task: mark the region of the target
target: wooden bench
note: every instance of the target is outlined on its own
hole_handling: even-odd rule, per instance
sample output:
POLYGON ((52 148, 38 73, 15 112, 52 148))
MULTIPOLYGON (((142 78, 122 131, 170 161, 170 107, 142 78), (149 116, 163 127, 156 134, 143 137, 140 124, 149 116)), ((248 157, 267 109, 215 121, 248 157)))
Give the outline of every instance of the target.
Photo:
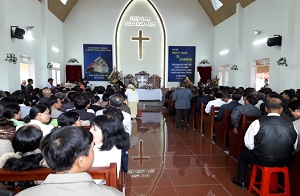
POLYGON ((238 157, 240 153, 244 148, 245 147, 244 142, 244 136, 250 124, 257 119, 261 117, 253 116, 247 116, 243 114, 241 116, 239 125, 237 130, 238 132, 236 135, 231 128, 229 131, 229 155, 236 159, 238 159, 238 157))
MULTIPOLYGON (((48 168, 41 168, 33 170, 27 171, 22 171, 18 172, 7 169, 2 168, 1 170, 0 168, 0 182, 5 181, 10 181, 14 182, 19 181, 28 181, 45 180, 48 175, 51 174, 55 173, 52 169, 48 168)), ((93 179, 105 179, 106 181, 106 185, 112 187, 117 188, 117 167, 116 163, 110 163, 110 167, 94 167, 90 168, 87 172, 91 175, 93 179)))
POLYGON ((203 121, 204 123, 204 136, 211 141, 213 141, 213 137, 215 121, 216 118, 220 109, 220 107, 215 107, 213 104, 211 107, 211 110, 208 116, 205 116, 203 121))
POLYGON ((203 131, 203 124, 205 116, 207 116, 205 112, 205 110, 206 104, 202 102, 200 106, 200 108, 198 116, 196 118, 196 126, 195 130, 200 133, 204 132, 203 131))
POLYGON ((226 141, 228 137, 228 133, 230 128, 232 131, 233 127, 231 121, 231 115, 232 111, 226 109, 225 111, 224 109, 223 117, 221 121, 219 121, 215 122, 215 129, 216 135, 215 140, 215 144, 221 148, 222 150, 226 150, 226 141))

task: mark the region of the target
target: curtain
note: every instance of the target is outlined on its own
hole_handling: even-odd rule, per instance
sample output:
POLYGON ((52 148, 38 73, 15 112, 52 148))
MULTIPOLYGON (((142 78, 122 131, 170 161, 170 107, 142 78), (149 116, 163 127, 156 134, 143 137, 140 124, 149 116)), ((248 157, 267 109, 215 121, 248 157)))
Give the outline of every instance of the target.
POLYGON ((82 79, 82 69, 81 65, 66 65, 66 80, 67 82, 71 82, 80 81, 78 80, 82 79))
POLYGON ((200 83, 206 83, 207 79, 211 79, 211 75, 212 67, 210 66, 205 66, 207 67, 200 66, 202 67, 197 67, 197 69, 200 75, 201 79, 200 78, 200 83))

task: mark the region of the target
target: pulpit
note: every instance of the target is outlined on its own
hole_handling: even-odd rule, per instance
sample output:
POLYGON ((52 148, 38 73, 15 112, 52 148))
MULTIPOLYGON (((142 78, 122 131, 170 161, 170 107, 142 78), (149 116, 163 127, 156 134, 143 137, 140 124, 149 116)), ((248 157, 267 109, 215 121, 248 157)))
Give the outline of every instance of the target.
POLYGON ((147 85, 149 82, 149 74, 135 74, 135 76, 138 82, 138 88, 142 88, 142 87, 147 85))

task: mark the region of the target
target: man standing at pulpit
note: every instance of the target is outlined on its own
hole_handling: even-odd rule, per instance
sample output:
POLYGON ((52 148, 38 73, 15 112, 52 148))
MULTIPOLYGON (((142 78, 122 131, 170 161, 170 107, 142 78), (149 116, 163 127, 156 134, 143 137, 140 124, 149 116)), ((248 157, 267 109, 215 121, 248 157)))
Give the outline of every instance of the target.
POLYGON ((190 89, 189 88, 185 88, 185 86, 184 82, 181 82, 180 84, 180 88, 176 89, 174 93, 173 94, 173 101, 175 101, 176 117, 176 128, 182 128, 187 129, 188 123, 188 112, 191 107, 190 102, 190 101, 193 96, 193 95, 190 89))

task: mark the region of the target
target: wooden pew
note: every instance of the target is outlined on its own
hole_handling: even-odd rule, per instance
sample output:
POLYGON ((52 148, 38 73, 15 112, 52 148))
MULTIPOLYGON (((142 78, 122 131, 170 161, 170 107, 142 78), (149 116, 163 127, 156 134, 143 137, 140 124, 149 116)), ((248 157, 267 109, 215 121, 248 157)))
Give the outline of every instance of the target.
POLYGON ((192 104, 191 107, 191 116, 190 116, 192 120, 192 126, 195 131, 196 127, 196 117, 197 119, 196 110, 196 102, 198 101, 195 101, 190 104, 192 104))
POLYGON ((220 107, 216 107, 212 105, 211 108, 210 114, 207 116, 205 116, 204 121, 204 136, 211 141, 213 141, 213 136, 215 121, 216 118, 220 109, 220 107))
POLYGON ((299 178, 300 174, 300 169, 299 165, 300 161, 300 153, 299 151, 294 154, 293 154, 292 158, 291 163, 289 166, 289 172, 290 190, 290 195, 294 196, 299 195, 300 195, 300 188, 299 190, 300 184, 299 178))
POLYGON ((215 129, 216 135, 215 140, 215 144, 221 148, 222 150, 226 150, 226 141, 228 137, 228 133, 230 128, 232 131, 233 127, 231 121, 231 115, 232 111, 226 109, 225 111, 224 109, 223 117, 221 121, 219 121, 215 122, 215 129))
POLYGON ((245 147, 244 142, 244 136, 247 130, 247 129, 252 122, 261 117, 253 116, 247 116, 243 114, 241 116, 239 125, 237 130, 238 132, 236 135, 231 128, 229 131, 229 155, 236 159, 238 159, 238 157, 240 153, 244 148, 245 147))
MULTIPOLYGON (((0 182, 3 181, 13 181, 11 182, 20 181, 30 181, 41 180, 45 180, 48 175, 56 172, 49 168, 41 168, 33 170, 27 171, 22 171, 18 172, 7 169, 2 168, 1 170, 0 168, 0 182)), ((117 188, 117 167, 116 163, 110 163, 110 167, 94 167, 90 168, 87 172, 91 175, 93 179, 105 179, 106 181, 106 185, 112 187, 117 188)))
POLYGON ((203 131, 203 125, 204 117, 207 116, 205 112, 206 103, 205 105, 205 103, 201 103, 201 104, 198 116, 196 118, 196 128, 195 130, 200 133, 204 132, 203 131))

